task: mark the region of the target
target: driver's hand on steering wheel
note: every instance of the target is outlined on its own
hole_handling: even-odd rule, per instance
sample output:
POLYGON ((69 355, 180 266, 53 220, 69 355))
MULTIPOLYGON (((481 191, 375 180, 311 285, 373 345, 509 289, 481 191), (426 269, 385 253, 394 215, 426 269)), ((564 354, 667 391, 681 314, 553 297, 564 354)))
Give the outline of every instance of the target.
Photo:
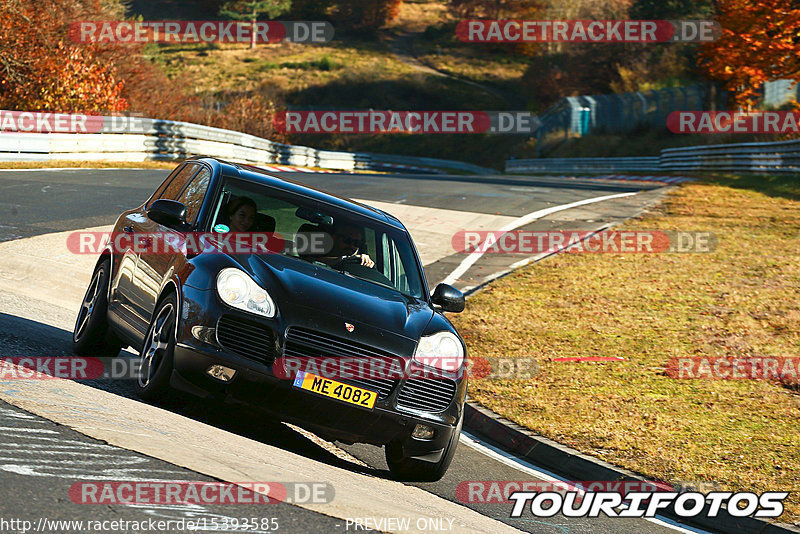
POLYGON ((369 256, 368 254, 362 254, 357 256, 360 257, 362 266, 366 266, 370 268, 374 267, 375 263, 369 256))

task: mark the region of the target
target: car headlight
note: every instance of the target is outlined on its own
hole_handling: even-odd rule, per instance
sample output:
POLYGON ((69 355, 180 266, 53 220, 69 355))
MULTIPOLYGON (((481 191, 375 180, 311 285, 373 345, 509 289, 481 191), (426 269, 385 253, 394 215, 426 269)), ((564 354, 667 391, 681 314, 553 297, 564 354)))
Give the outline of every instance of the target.
POLYGON ((418 344, 413 357, 414 360, 424 365, 446 371, 454 372, 458 372, 464 360, 464 349, 458 337, 454 334, 447 331, 443 331, 432 335, 422 337, 418 344))
POLYGON ((225 268, 218 273, 216 286, 218 294, 221 300, 232 307, 267 317, 274 317, 276 308, 269 294, 244 272, 235 268, 225 268))

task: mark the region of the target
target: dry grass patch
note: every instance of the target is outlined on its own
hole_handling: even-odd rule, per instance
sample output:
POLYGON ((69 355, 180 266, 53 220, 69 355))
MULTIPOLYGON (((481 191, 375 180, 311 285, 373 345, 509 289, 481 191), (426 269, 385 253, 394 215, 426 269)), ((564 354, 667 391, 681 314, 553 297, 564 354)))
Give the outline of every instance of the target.
POLYGON ((451 19, 446 2, 421 0, 411 1, 407 0, 402 3, 397 17, 387 25, 387 29, 398 29, 403 31, 412 32, 424 31, 429 26, 451 19))
POLYGON ((663 373, 669 358, 700 356, 800 356, 800 182, 797 177, 743 177, 726 176, 680 187, 652 214, 624 225, 630 229, 710 230, 716 232, 720 243, 714 254, 600 255, 562 254, 519 271, 495 283, 471 298, 466 312, 452 319, 468 343, 471 355, 536 357, 542 369, 536 379, 521 381, 474 381, 469 385, 471 398, 533 431, 610 462, 661 480, 717 482, 723 488, 758 491, 791 490, 782 521, 799 521, 800 515, 800 393, 778 383, 760 380, 713 381, 671 379, 663 373), (552 361, 555 357, 622 356, 625 361, 600 363, 552 361))
POLYGON ((392 79, 412 73, 412 69, 390 55, 380 43, 349 39, 345 42, 335 41, 326 44, 312 45, 285 43, 258 46, 254 51, 242 44, 204 45, 162 45, 155 54, 155 58, 162 64, 171 76, 179 75, 192 82, 191 90, 200 93, 215 93, 221 91, 236 91, 247 92, 260 90, 266 86, 282 92, 299 92, 309 87, 320 86, 349 79, 355 73, 369 73, 373 79, 392 79))

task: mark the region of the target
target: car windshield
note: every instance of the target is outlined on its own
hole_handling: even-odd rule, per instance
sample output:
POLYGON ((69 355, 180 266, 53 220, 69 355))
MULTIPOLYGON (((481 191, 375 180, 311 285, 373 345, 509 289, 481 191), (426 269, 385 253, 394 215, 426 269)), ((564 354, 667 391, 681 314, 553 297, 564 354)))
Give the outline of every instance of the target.
POLYGON ((423 298, 424 292, 420 268, 407 233, 390 225, 381 223, 326 203, 299 196, 260 184, 225 176, 220 196, 214 208, 211 227, 214 232, 246 232, 272 234, 279 244, 277 248, 270 246, 270 253, 276 253, 390 288, 415 298, 423 298))

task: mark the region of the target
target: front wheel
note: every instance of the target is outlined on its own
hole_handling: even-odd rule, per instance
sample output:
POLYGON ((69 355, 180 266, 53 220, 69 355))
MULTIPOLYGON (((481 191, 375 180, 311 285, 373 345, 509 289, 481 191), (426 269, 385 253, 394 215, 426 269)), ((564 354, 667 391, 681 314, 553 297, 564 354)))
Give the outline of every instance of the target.
POLYGON ((387 444, 385 451, 386 460, 393 477, 397 480, 412 482, 434 482, 439 480, 443 477, 450 465, 455 454, 463 424, 464 415, 463 410, 458 423, 438 462, 429 462, 402 456, 402 444, 393 443, 387 444))
POLYGON ((123 343, 110 331, 107 320, 107 300, 110 272, 110 260, 106 259, 96 267, 80 308, 73 333, 73 353, 80 355, 103 355, 116 356, 123 347, 123 343))
POLYGON ((172 373, 175 343, 175 328, 177 317, 177 297, 173 294, 169 294, 159 304, 154 314, 140 353, 140 363, 138 375, 135 385, 138 396, 145 400, 153 400, 162 396, 169 391, 169 380, 172 373))

